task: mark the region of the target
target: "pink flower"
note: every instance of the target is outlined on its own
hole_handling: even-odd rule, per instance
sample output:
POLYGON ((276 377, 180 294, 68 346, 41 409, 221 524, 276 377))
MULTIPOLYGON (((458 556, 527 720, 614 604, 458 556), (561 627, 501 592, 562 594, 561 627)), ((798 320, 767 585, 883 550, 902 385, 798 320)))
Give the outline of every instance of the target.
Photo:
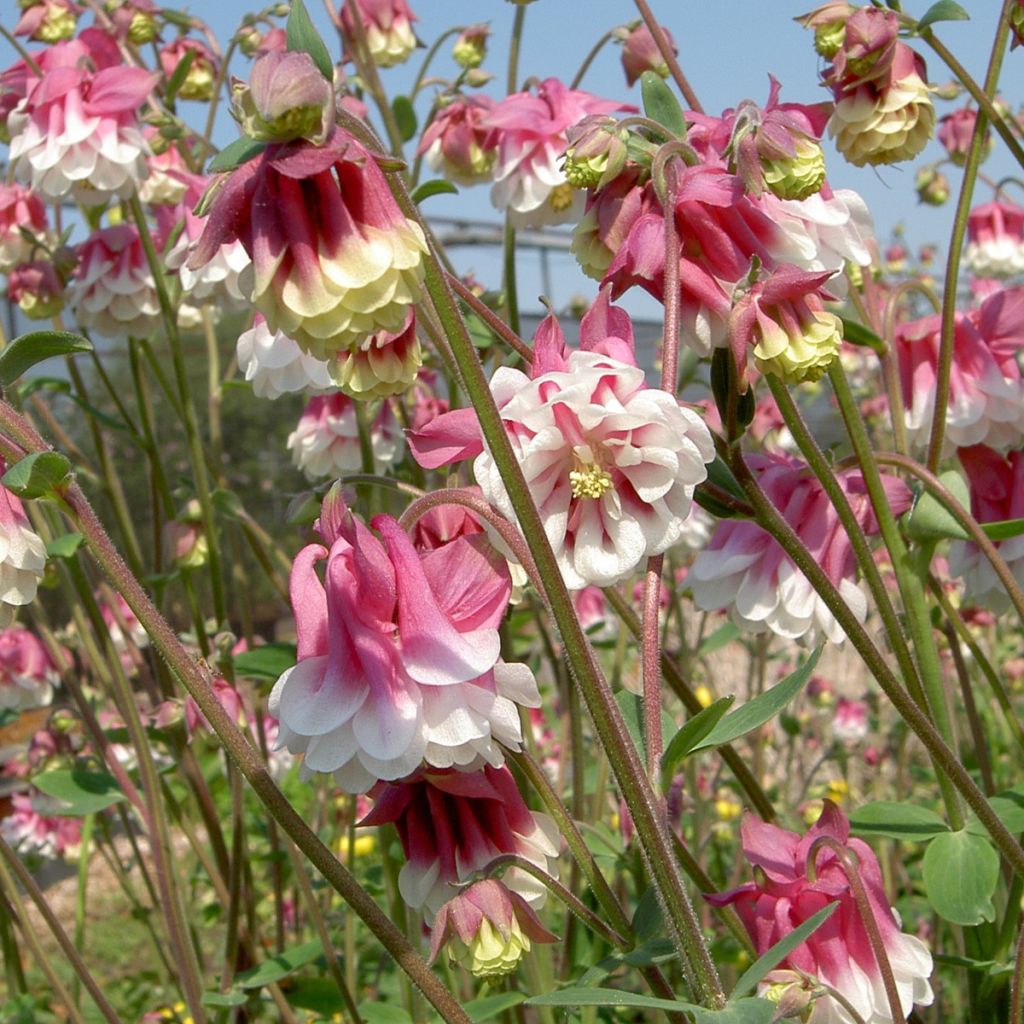
POLYGON ((354 18, 358 16, 362 23, 370 56, 379 67, 391 67, 404 62, 416 48, 417 42, 412 23, 418 19, 412 12, 406 0, 345 0, 340 11, 342 28, 348 49, 353 49, 355 37, 354 18))
MULTIPOLYGON (((407 860, 399 873, 398 888, 407 906, 423 910, 429 924, 445 902, 455 896, 459 887, 501 854, 516 853, 551 874, 557 874, 558 834, 552 818, 528 809, 508 768, 485 767, 479 772, 424 772, 400 782, 383 783, 374 791, 375 807, 359 824, 363 826, 395 823, 407 860)), ((503 874, 504 884, 535 908, 543 905, 547 890, 536 878, 515 866, 503 874)))
MULTIPOLYGON (((932 971, 932 957, 921 939, 903 932, 886 898, 880 866, 872 849, 861 840, 849 837, 849 822, 835 804, 827 800, 816 825, 802 837, 746 814, 740 827, 744 854, 757 873, 757 880, 730 891, 704 897, 715 906, 734 905, 761 955, 828 904, 840 904, 832 916, 786 958, 781 966, 784 980, 799 980, 792 972, 802 972, 836 990, 864 1020, 877 1024, 893 1024, 880 969, 875 958, 846 872, 833 848, 814 845, 822 837, 834 841, 855 857, 875 925, 880 933, 895 980, 904 1017, 917 1005, 930 1005, 933 997, 928 979, 932 971)), ((810 1020, 822 1024, 854 1024, 851 1015, 827 993, 818 996, 810 1020)))
POLYGON ((331 389, 332 383, 327 364, 303 352, 296 343, 281 332, 272 333, 261 315, 257 314, 252 328, 239 336, 236 349, 239 368, 252 385, 254 394, 259 397, 274 400, 284 394, 303 390, 324 391, 331 389))
POLYGON ((527 666, 502 662, 498 629, 506 611, 511 585, 505 563, 482 537, 463 537, 427 553, 417 552, 393 518, 382 515, 373 520, 384 544, 349 512, 336 488, 325 500, 318 528, 329 549, 314 543, 298 554, 292 570, 291 593, 298 637, 298 663, 276 682, 268 708, 280 723, 280 743, 295 753, 305 753, 304 771, 333 772, 340 786, 351 792, 364 792, 378 779, 402 779, 424 762, 434 767, 501 765, 504 757, 499 744, 519 751, 522 738, 516 704, 531 706, 540 703, 535 681, 527 666), (316 575, 315 566, 326 559, 324 583, 316 575))
MULTIPOLYGON (((710 611, 728 607, 730 617, 739 627, 754 633, 771 632, 812 645, 821 633, 835 644, 844 641, 845 634, 808 580, 767 532, 752 521, 726 520, 719 522, 708 548, 697 556, 686 579, 698 607, 710 611)), ((856 616, 863 622, 867 612, 867 598, 855 582, 856 568, 851 544, 820 484, 803 463, 781 456, 758 458, 755 467, 763 490, 828 575, 856 616)), ((878 528, 859 473, 847 471, 837 476, 863 529, 870 533, 878 528)), ((883 478, 893 512, 898 516, 910 506, 911 494, 904 484, 892 476, 883 478)))
POLYGON ((39 639, 32 633, 23 627, 15 625, 0 632, 0 708, 20 710, 49 706, 53 695, 53 687, 59 683, 59 676, 51 658, 39 639))
POLYGON ((536 95, 529 92, 516 93, 501 101, 484 121, 486 126, 497 130, 498 157, 491 197, 493 205, 500 211, 507 211, 516 227, 542 227, 578 219, 582 198, 568 182, 558 164, 567 146, 566 130, 588 114, 606 114, 635 108, 600 99, 584 91, 570 89, 556 79, 548 78, 539 84, 536 95))
MULTIPOLYGON (((937 134, 939 140, 945 148, 951 161, 958 166, 963 166, 972 139, 977 117, 977 111, 969 107, 964 107, 950 113, 940 119, 937 134)), ((991 151, 991 132, 986 129, 983 152, 991 151)))
POLYGON ((51 237, 44 204, 34 193, 17 184, 9 185, 0 184, 0 273, 7 273, 15 266, 32 260, 35 254, 33 244, 24 237, 23 232, 28 232, 43 243, 50 241, 51 237))
POLYGON ((17 304, 24 315, 30 319, 50 319, 58 315, 63 308, 66 286, 52 263, 43 259, 12 267, 8 277, 8 299, 17 304))
POLYGON ((79 262, 68 297, 78 323, 105 337, 118 338, 129 336, 145 339, 161 325, 160 307, 154 282, 137 229, 131 224, 126 223, 96 231, 77 249, 79 262))
MULTIPOLYGON (((29 604, 35 599, 38 585, 46 566, 46 549, 40 537, 32 530, 20 500, 12 493, 0 485, 0 628, 9 626, 14 618, 16 608, 29 604)), ((0 471, 4 468, 0 459, 0 471)))
POLYGON ((490 180, 496 156, 495 145, 495 131, 485 123, 496 104, 491 98, 481 94, 458 96, 441 108, 424 132, 418 150, 419 154, 424 155, 431 169, 454 182, 469 185, 490 180))
MULTIPOLYGON (((339 391, 324 395, 316 395, 310 399, 296 427, 286 440, 294 463, 311 481, 363 470, 355 401, 339 391)), ((381 471, 395 462, 400 456, 403 445, 401 429, 388 403, 384 401, 371 426, 371 443, 376 471, 381 471)))
MULTIPOLYGON (((632 87, 645 71, 651 71, 664 78, 668 78, 669 70, 664 58, 654 39, 650 30, 643 21, 635 23, 630 29, 615 30, 629 33, 624 37, 621 61, 628 86, 632 87)), ((678 56, 678 48, 671 34, 663 25, 661 29, 673 54, 678 56)))
POLYGON ((968 244, 964 253, 964 260, 973 273, 982 278, 1007 277, 1024 272, 1024 208, 1012 202, 997 200, 972 209, 968 217, 968 244))
POLYGON ((588 190, 585 208, 573 232, 571 249, 584 273, 598 281, 603 280, 616 255, 625 243, 634 225, 645 214, 656 213, 657 201, 652 188, 638 185, 638 170, 620 173, 609 185, 595 191, 588 190))
MULTIPOLYGON (((223 709, 240 728, 246 728, 248 717, 242 696, 236 687, 225 679, 218 676, 213 681, 213 688, 218 701, 223 709)), ((190 738, 198 730, 212 731, 212 727, 194 699, 190 695, 185 700, 184 712, 186 725, 190 738)))
POLYGON ((70 193, 80 202, 102 204, 112 197, 129 198, 146 174, 147 146, 139 128, 137 110, 158 79, 145 69, 120 65, 102 66, 94 72, 83 69, 87 61, 95 64, 99 55, 77 40, 53 46, 38 58, 44 71, 43 77, 28 76, 24 98, 8 117, 11 162, 18 180, 26 182, 45 199, 56 201, 70 193))
POLYGON ((59 801, 37 792, 31 795, 18 793, 11 797, 13 812, 0 821, 0 831, 6 841, 24 857, 50 859, 76 856, 81 840, 81 820, 74 817, 57 816, 53 813, 61 806, 59 801))
POLYGON ((165 76, 169 81, 181 63, 191 55, 192 59, 177 94, 179 98, 186 100, 208 101, 212 96, 217 74, 217 62, 211 50, 200 40, 180 36, 159 49, 160 66, 165 76))
POLYGON ((31 0, 30 4, 22 4, 25 9, 14 30, 14 36, 25 36, 36 41, 51 44, 69 39, 74 35, 78 18, 84 9, 70 0, 31 0))
POLYGON ((316 358, 327 360, 358 344, 376 330, 401 331, 410 305, 419 299, 426 242, 420 226, 402 214, 375 159, 355 140, 338 128, 322 147, 304 141, 268 145, 260 158, 246 164, 219 180, 205 228, 187 265, 195 270, 212 260, 222 245, 239 239, 254 263, 242 278, 243 291, 265 317, 272 332, 280 330, 316 358))
MULTIPOLYGON (((983 444, 998 447, 1017 446, 1024 431, 1024 384, 1016 355, 1024 343, 1024 287, 993 293, 977 310, 956 314, 953 363, 950 379, 950 398, 947 410, 944 454, 951 454, 954 448, 983 444)), ((922 446, 928 439, 934 414, 934 392, 940 344, 940 316, 934 315, 897 327, 896 346, 910 440, 922 446)))
POLYGON ((837 703, 831 726, 832 736, 840 742, 850 744, 862 741, 868 735, 868 707, 864 701, 840 698, 837 703))
MULTIPOLYGON (((1004 456, 983 445, 960 448, 957 454, 967 476, 971 494, 971 513, 981 524, 1024 517, 1024 451, 1016 450, 1004 456)), ((962 580, 965 599, 1000 613, 1004 612, 1010 604, 1005 588, 987 559, 973 542, 953 541, 949 554, 950 578, 962 580)), ((998 542, 996 546, 1018 582, 1024 585, 1024 537, 1019 536, 998 542)))

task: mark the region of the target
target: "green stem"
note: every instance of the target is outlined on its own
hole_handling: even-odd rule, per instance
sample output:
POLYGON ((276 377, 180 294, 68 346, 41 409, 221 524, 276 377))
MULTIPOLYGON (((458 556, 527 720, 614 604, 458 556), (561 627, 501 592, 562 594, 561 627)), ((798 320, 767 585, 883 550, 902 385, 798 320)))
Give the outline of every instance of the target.
MULTIPOLYGON (((86 814, 82 822, 75 906, 75 923, 74 940, 75 948, 81 952, 85 944, 86 926, 86 903, 92 836, 95 818, 94 814, 86 814)), ((81 995, 80 988, 80 978, 76 975, 72 982, 72 997, 76 1006, 80 1006, 81 995)))
POLYGON ((606 44, 615 38, 615 30, 613 29, 604 33, 598 40, 587 54, 573 78, 570 84, 569 88, 574 90, 579 88, 582 81, 593 62, 606 44))
POLYGON ((13 910, 2 892, 0 892, 0 949, 3 955, 5 978, 9 994, 23 994, 27 992, 27 986, 21 959, 21 955, 14 931, 13 910))

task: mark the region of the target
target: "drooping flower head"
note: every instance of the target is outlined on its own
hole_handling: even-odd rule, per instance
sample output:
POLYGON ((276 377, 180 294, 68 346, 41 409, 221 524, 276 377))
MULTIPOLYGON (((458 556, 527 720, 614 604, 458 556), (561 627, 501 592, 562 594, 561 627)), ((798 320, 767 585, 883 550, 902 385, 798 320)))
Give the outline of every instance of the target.
POLYGON ((428 164, 435 172, 454 182, 469 185, 490 180, 496 157, 496 132, 485 123, 496 105, 491 98, 481 94, 457 96, 441 108, 424 132, 417 152, 425 156, 428 164))
POLYGON ((354 49, 356 37, 354 18, 360 18, 370 56, 379 67, 391 67, 406 61, 418 45, 412 23, 418 20, 405 0, 344 0, 340 10, 341 25, 348 51, 354 49))
POLYGON ((1024 208, 1005 200, 996 200, 973 208, 968 215, 968 242, 964 254, 964 261, 974 274, 982 278, 1005 278, 1024 272, 1024 208))
POLYGON ((45 260, 36 260, 15 266, 9 271, 7 292, 10 302, 17 304, 23 314, 30 319, 48 320, 58 315, 64 306, 66 285, 52 262, 45 260))
POLYGON ((22 15, 14 29, 14 36, 23 36, 42 43, 53 44, 67 40, 74 36, 78 19, 84 8, 70 0, 30 0, 21 4, 24 9, 22 15))
POLYGON ((54 686, 60 682, 56 668, 45 647, 33 633, 21 626, 15 625, 0 631, 0 708, 20 711, 49 705, 52 699, 54 686))
POLYGON ((404 326, 398 332, 376 331, 334 363, 334 378, 343 391, 357 399, 364 400, 387 397, 403 393, 411 387, 422 364, 422 351, 417 334, 415 312, 410 306, 404 326))
POLYGON ((330 548, 313 543, 298 554, 292 570, 291 591, 298 638, 298 663, 278 680, 270 699, 270 712, 280 721, 280 742, 294 753, 304 753, 304 771, 331 772, 346 791, 363 793, 379 779, 401 779, 421 766, 470 768, 504 763, 501 744, 518 751, 522 740, 516 704, 531 706, 540 702, 535 681, 527 666, 502 662, 498 631, 512 589, 505 562, 482 536, 462 537, 429 552, 417 552, 405 532, 389 516, 378 516, 373 523, 382 540, 348 512, 336 487, 325 501, 319 522, 319 533, 330 548), (323 583, 315 570, 325 560, 323 583))
MULTIPOLYGON (((31 603, 35 598, 38 586, 46 565, 46 549, 41 539, 30 526, 28 518, 20 501, 12 492, 0 485, 0 628, 9 626, 13 621, 17 608, 31 603)), ((0 472, 6 469, 0 459, 0 472)))
MULTIPOLYGON (((623 47, 621 57, 621 62, 628 86, 632 87, 645 71, 651 71, 663 78, 669 78, 669 68, 648 26, 641 20, 616 31, 616 38, 621 37, 623 47)), ((673 54, 678 56, 678 48, 673 37, 665 27, 660 27, 673 54)))
POLYGON ((46 244, 50 239, 50 233, 45 206, 34 193, 17 184, 9 185, 0 184, 0 273, 7 273, 15 266, 29 261, 38 256, 38 252, 33 252, 34 246, 25 236, 25 232, 46 244))
POLYGON ((207 45, 200 40, 183 36, 177 38, 159 49, 159 58, 161 67, 166 78, 170 80, 184 60, 191 60, 177 93, 180 98, 186 100, 209 101, 212 97, 218 72, 217 61, 214 55, 207 45))
MULTIPOLYGON (((964 166, 977 120, 977 111, 969 107, 963 107, 946 115, 940 119, 937 134, 938 139, 945 148, 950 159, 957 166, 964 166)), ((982 152, 982 160, 992 150, 991 130, 986 129, 982 152)))
MULTIPOLYGON (((404 902, 413 909, 422 909, 429 924, 444 903, 457 894, 457 888, 501 854, 517 854, 552 875, 558 854, 558 833, 552 818, 528 809, 508 768, 487 766, 479 771, 424 771, 408 779, 380 785, 374 792, 375 807, 359 825, 395 824, 407 861, 399 873, 398 886, 404 902)), ((546 889, 533 875, 514 867, 504 873, 502 882, 534 908, 544 904, 546 889)))
POLYGON ((0 831, 6 842, 29 860, 73 857, 77 854, 81 841, 82 819, 54 814, 62 806, 61 802, 36 791, 30 793, 16 793, 11 797, 12 813, 0 820, 0 831))
MULTIPOLYGON (((839 903, 838 909, 782 962, 786 983, 794 981, 794 969, 821 980, 848 1001, 862 1020, 882 1024, 893 1024, 881 971, 875 957, 846 870, 834 849, 818 841, 827 838, 850 853, 855 860, 874 922, 881 936, 896 983, 904 1019, 915 1005, 930 1006, 933 997, 929 981, 933 959, 921 939, 903 932, 886 898, 880 865, 872 849, 863 841, 849 836, 849 822, 835 804, 827 800, 817 822, 803 837, 747 815, 740 824, 744 854, 755 870, 757 880, 730 891, 704 897, 716 906, 733 905, 761 955, 828 904, 839 903)), ((854 1024, 850 1013, 827 993, 818 996, 809 1020, 821 1024, 854 1024)))
POLYGON ((239 335, 236 351, 240 371, 252 385, 254 394, 259 397, 273 400, 284 394, 299 391, 327 391, 333 387, 327 363, 304 353, 294 341, 281 332, 271 333, 262 315, 257 314, 252 328, 239 335))

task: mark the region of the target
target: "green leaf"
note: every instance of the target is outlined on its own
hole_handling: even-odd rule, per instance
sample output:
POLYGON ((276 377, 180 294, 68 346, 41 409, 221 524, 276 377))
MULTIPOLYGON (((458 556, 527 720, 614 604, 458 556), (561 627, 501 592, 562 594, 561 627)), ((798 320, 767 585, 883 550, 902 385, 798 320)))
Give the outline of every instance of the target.
POLYGON ((288 669, 295 665, 297 657, 295 644, 286 643, 271 643, 254 648, 236 655, 233 660, 236 674, 249 678, 260 678, 276 680, 288 669))
POLYGON ((53 770, 36 777, 32 783, 41 791, 67 805, 51 812, 57 816, 79 817, 97 812, 126 799, 115 779, 107 773, 74 768, 53 770))
POLYGON ((316 66, 328 81, 333 81, 334 73, 334 66, 327 48, 312 22, 302 0, 292 0, 290 12, 286 25, 286 43, 288 51, 308 53, 316 66))
POLYGON ((819 646, 802 666, 777 685, 723 717, 703 740, 693 747, 691 753, 727 744, 741 736, 758 728, 777 714, 805 687, 815 669, 823 647, 819 646))
MULTIPOLYGON (((1014 787, 996 794, 989 801, 993 810, 1009 831, 1016 834, 1024 833, 1024 782, 1014 787)), ((987 837, 988 832, 975 815, 970 814, 966 827, 972 834, 987 837)))
POLYGON ((718 628, 701 642, 696 652, 697 657, 705 656, 720 649, 740 636, 740 629, 730 620, 718 628))
POLYGON ((879 352, 884 352, 886 348, 885 342, 876 334, 859 322, 848 318, 841 318, 843 329, 843 337, 845 341, 858 346, 871 348, 879 352))
POLYGON ((716 1012, 687 1002, 661 999, 630 992, 610 989, 576 987, 535 997, 526 1001, 526 1005, 564 1007, 573 1009, 584 1006, 627 1007, 689 1013, 694 1016, 695 1024, 770 1024, 777 1009, 776 1005, 762 999, 742 999, 716 1012))
POLYGON ((970 15, 961 5, 952 0, 940 0, 933 4, 917 23, 917 32, 925 29, 932 24, 941 21, 970 20, 970 15))
POLYGON ((30 499, 48 494, 66 483, 72 472, 72 464, 64 455, 52 451, 31 454, 20 460, 8 469, 0 481, 6 487, 20 497, 30 499))
POLYGON ((966 830, 938 834, 927 847, 922 863, 923 879, 928 901, 940 916, 953 923, 967 926, 995 920, 995 910, 992 899, 999 878, 999 858, 997 852, 987 840, 966 830))
POLYGON ((52 357, 92 351, 93 347, 90 341, 81 335, 63 331, 45 331, 28 332, 16 338, 0 352, 0 385, 7 387, 33 366, 52 357))
POLYGON ((404 95, 397 95, 392 102, 392 110, 403 142, 407 142, 414 138, 418 127, 417 117, 411 99, 404 95))
POLYGON ((759 983, 799 945, 803 942, 838 909, 840 903, 834 902, 824 907, 764 953, 757 961, 748 968, 738 980, 730 998, 731 1001, 754 991, 759 983))
MULTIPOLYGON (((922 492, 910 514, 906 527, 908 535, 919 540, 968 539, 968 534, 959 523, 936 498, 927 492, 922 492)), ((966 482, 957 471, 950 470, 940 474, 939 481, 950 491, 960 504, 966 508, 970 508, 970 498, 966 482)))
MULTIPOLYGON (((622 690, 615 694, 615 698, 623 717, 627 729, 641 758, 646 761, 646 744, 644 735, 643 712, 643 703, 640 697, 626 690, 622 690)), ((671 732, 676 727, 670 716, 662 709, 661 716, 662 729, 663 735, 671 732)))
POLYGON ((237 990, 231 990, 225 993, 214 991, 208 991, 203 993, 202 1000, 202 1005, 215 1008, 232 1008, 244 1004, 248 998, 245 993, 237 990))
POLYGON ((343 1013, 345 1008, 336 983, 330 977, 300 977, 289 980, 285 996, 290 1006, 309 1011, 329 1020, 336 1014, 343 1013))
POLYGON ((734 703, 735 696, 728 696, 718 700, 692 717, 682 726, 669 743, 662 757, 661 768, 663 789, 667 791, 677 767, 698 743, 705 739, 734 703))
POLYGON ((418 186, 413 192, 411 197, 413 202, 418 205, 431 196, 439 194, 458 194, 459 190, 455 185, 450 182, 443 179, 431 179, 418 186))
POLYGON ((266 960, 257 966, 238 975, 236 983, 242 989, 258 988, 286 977, 298 969, 311 963, 322 953, 320 940, 315 940, 287 950, 266 960))
POLYGON ((989 539, 995 541, 1010 539, 1024 534, 1024 518, 1005 520, 996 522, 981 524, 982 529, 989 539))
POLYGON ((930 809, 900 802, 876 801, 864 805, 850 815, 851 830, 860 835, 879 835, 894 839, 915 842, 926 841, 941 833, 949 831, 949 827, 939 815, 930 809))
POLYGON ((663 914, 654 889, 647 889, 638 901, 632 920, 632 928, 637 941, 642 942, 655 937, 663 931, 663 914))
POLYGON ((165 98, 168 105, 173 106, 174 100, 184 82, 197 54, 197 50, 189 48, 179 61, 169 80, 165 98))
POLYGON ((523 993, 513 991, 511 992, 503 992, 472 1000, 462 1006, 474 1024, 481 1024, 518 1005, 524 1001, 526 997, 523 993))
POLYGON ((679 138, 685 139, 687 131, 687 125, 683 111, 675 95, 662 77, 652 71, 646 71, 641 76, 641 91, 644 110, 647 117, 663 126, 679 138))
POLYGON ((236 519, 240 517, 244 510, 241 500, 234 492, 218 488, 211 495, 211 502, 215 510, 225 518, 236 519))
POLYGON ((13 708, 0 708, 0 728, 3 728, 18 720, 20 716, 20 711, 13 708))
POLYGON ((367 1024, 412 1024, 412 1019, 406 1010, 396 1005, 377 1001, 373 1002, 367 1001, 359 1004, 358 1008, 360 1016, 367 1024))
POLYGON ((218 173, 231 170, 248 162, 261 154, 265 148, 265 143, 243 135, 229 144, 213 157, 207 168, 208 173, 218 173))
POLYGON ((46 544, 46 553, 48 557, 57 557, 66 559, 72 557, 84 541, 83 535, 78 532, 72 532, 57 537, 46 544))

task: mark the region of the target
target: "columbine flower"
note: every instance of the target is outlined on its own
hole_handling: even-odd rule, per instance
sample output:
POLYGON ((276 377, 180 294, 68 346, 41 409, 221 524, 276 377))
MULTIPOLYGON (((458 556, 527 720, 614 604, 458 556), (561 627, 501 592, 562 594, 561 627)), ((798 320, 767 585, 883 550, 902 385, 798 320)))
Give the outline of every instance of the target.
POLYGON ((137 110, 157 81, 157 76, 141 68, 118 65, 102 67, 95 72, 84 70, 84 62, 96 63, 97 55, 77 40, 52 47, 39 58, 44 71, 43 77, 28 75, 24 99, 7 118, 10 135, 10 158, 16 176, 47 200, 58 201, 70 192, 79 203, 104 203, 112 196, 128 198, 146 175, 147 146, 138 125, 137 110))
POLYGON ((187 265, 194 270, 211 260, 223 244, 239 239, 254 262, 242 277, 243 290, 266 318, 271 331, 282 331, 313 356, 327 360, 378 330, 400 331, 410 305, 419 299, 426 240, 420 226, 402 214, 372 154, 338 128, 322 147, 303 141, 268 145, 261 157, 240 167, 220 181, 204 231, 187 265))
MULTIPOLYGON (((33 531, 19 499, 0 485, 0 628, 9 626, 13 620, 16 608, 31 603, 35 598, 39 581, 43 574, 46 562, 46 550, 41 538, 33 531)), ((5 468, 0 461, 0 472, 5 468)))
POLYGON ((8 297, 11 302, 16 303, 24 315, 30 319, 50 319, 58 315, 63 308, 66 285, 51 262, 39 260, 19 265, 11 269, 8 278, 8 297))
MULTIPOLYGON (((669 68, 650 30, 643 21, 639 21, 616 31, 616 37, 622 37, 623 46, 621 61, 627 82, 627 86, 632 87, 645 71, 651 71, 663 78, 669 78, 669 68)), ((661 31, 664 35, 673 54, 678 56, 678 49, 672 36, 665 27, 661 25, 661 31)))
MULTIPOLYGON (((945 148, 950 159, 956 166, 964 166, 977 119, 977 111, 969 107, 965 107, 952 112, 940 119, 937 134, 939 140, 945 148)), ((982 160, 992 149, 991 132, 986 128, 982 151, 982 160)))
MULTIPOLYGON (((138 186, 138 197, 143 204, 176 206, 185 200, 190 180, 197 180, 191 176, 177 146, 169 143, 156 128, 147 127, 144 135, 153 152, 147 159, 148 177, 138 186)), ((200 196, 195 196, 189 205, 194 205, 200 196)))
POLYGON ((453 59, 461 67, 467 70, 479 67, 485 58, 487 41, 491 31, 487 23, 467 26, 463 29, 453 45, 452 52, 453 59))
MULTIPOLYGON (((996 291, 976 310, 955 315, 953 359, 943 454, 950 454, 954 448, 983 444, 999 447, 1017 446, 1024 431, 1024 381, 1016 358, 1024 340, 1024 288, 996 291)), ((934 393, 940 345, 941 317, 934 315, 897 327, 896 349, 905 405, 908 436, 913 443, 924 444, 929 438, 934 411, 934 393)))
MULTIPOLYGON (((983 445, 960 448, 957 454, 970 483, 971 513, 980 524, 1024 517, 1024 451, 1016 450, 1004 456, 983 445)), ((1010 605, 1008 594, 989 561, 972 542, 954 541, 950 546, 949 565, 951 578, 963 580, 964 598, 999 613, 1004 612, 1010 605)), ((1018 582, 1024 585, 1024 535, 997 542, 997 549, 1018 582)))
MULTIPOLYGON (((704 897, 715 906, 733 905, 751 936, 759 956, 828 904, 838 902, 839 907, 830 918, 784 960, 780 968, 807 974, 836 990, 854 1009, 862 1020, 880 1024, 894 1024, 881 973, 846 873, 836 852, 827 846, 812 847, 822 836, 833 840, 854 856, 876 927, 880 933, 896 983, 904 1018, 915 1005, 930 1006, 933 997, 929 981, 933 959, 921 939, 903 932, 886 898, 880 865, 872 849, 861 840, 849 837, 849 822, 836 805, 826 800, 817 824, 803 837, 747 815, 740 825, 744 854, 756 871, 757 880, 730 891, 704 897)), ((826 992, 817 998, 810 1020, 826 1024, 854 1024, 850 1014, 826 992)))
POLYGON ((520 227, 542 227, 578 219, 582 201, 558 166, 567 146, 566 129, 589 114, 606 114, 631 108, 595 97, 587 92, 569 89, 557 79, 549 78, 538 85, 536 95, 526 92, 511 95, 497 105, 485 121, 486 126, 497 130, 498 155, 491 198, 493 204, 499 211, 508 211, 513 225, 520 227))
POLYGON ((192 60, 176 95, 185 100, 209 101, 212 97, 217 75, 217 66, 216 59, 208 46, 199 40, 181 36, 159 50, 160 65, 167 80, 173 76, 180 63, 191 54, 192 60))
POLYGON ((491 98, 481 94, 458 96, 443 106, 425 130, 418 148, 418 153, 424 155, 431 170, 454 182, 469 185, 490 180, 496 156, 495 132, 484 123, 496 104, 491 98))
POLYGON ((430 962, 435 961, 442 948, 446 948, 450 964, 461 963, 476 977, 487 978, 501 977, 514 971, 523 955, 530 951, 532 943, 554 943, 558 938, 544 928, 534 912, 523 898, 495 879, 485 879, 466 888, 440 908, 431 932, 430 962))
POLYGON ((54 814, 61 806, 61 802, 37 792, 31 795, 19 793, 11 796, 12 812, 0 821, 0 832, 6 841, 24 857, 50 859, 76 856, 81 842, 81 819, 54 814))
POLYGON ((30 0, 27 4, 23 2, 24 11, 14 30, 14 36, 24 36, 43 43, 52 44, 69 39, 74 36, 77 25, 77 19, 84 9, 70 0, 30 0))
POLYGON ((1007 277, 1024 272, 1024 208, 1010 202, 997 200, 974 208, 968 215, 968 242, 964 254, 964 261, 973 273, 982 278, 1007 277))
POLYGON ((22 711, 32 708, 48 706, 52 700, 54 686, 59 683, 59 675, 46 649, 35 635, 23 627, 15 625, 0 632, 0 708, 22 711))
POLYGON ((22 232, 28 232, 44 244, 50 240, 50 235, 45 206, 35 194, 19 185, 0 185, 0 273, 8 273, 14 266, 31 261, 36 254, 33 245, 22 232))
POLYGON ((626 172, 598 191, 588 192, 584 212, 574 230, 570 249, 578 261, 583 272, 599 282, 605 277, 616 255, 625 243, 634 225, 643 215, 654 211, 658 204, 652 188, 638 186, 636 175, 626 172))
POLYGON ((331 389, 332 383, 327 363, 304 353, 294 341, 280 332, 272 333, 261 315, 257 314, 253 327, 239 336, 236 349, 239 368, 252 385, 253 391, 258 397, 274 400, 283 394, 306 390, 323 391, 331 389))
POLYGON ((154 282, 138 231, 133 225, 126 223, 96 231, 78 248, 78 266, 68 294, 69 302, 79 324, 109 338, 131 337, 146 338, 161 324, 160 306, 154 282))
POLYGON ((339 386, 352 397, 362 400, 387 397, 403 393, 413 385, 422 362, 422 351, 417 335, 414 309, 410 307, 405 324, 399 332, 379 331, 369 336, 358 346, 336 360, 334 376, 339 386))
POLYGON ((406 61, 418 45, 412 23, 418 19, 412 12, 406 0, 345 0, 340 11, 342 29, 348 49, 353 48, 356 37, 353 18, 359 17, 362 23, 370 56, 379 67, 391 67, 406 61))
POLYGON ((853 700, 846 698, 839 698, 831 724, 831 731, 834 738, 840 742, 850 744, 858 743, 866 738, 869 729, 867 704, 862 700, 853 700))
MULTIPOLYGON (((755 634, 770 630, 780 636, 813 644, 821 633, 835 644, 845 640, 844 632, 814 588, 769 533, 752 521, 726 520, 719 523, 707 549, 698 555, 685 579, 699 608, 710 611, 728 607, 730 618, 742 628, 755 634)), ((855 581, 855 560, 850 542, 822 486, 802 463, 780 456, 758 458, 756 466, 762 489, 820 564, 858 619, 864 621, 867 611, 866 597, 855 581)), ((877 532, 877 525, 859 473, 847 471, 836 475, 864 531, 877 532)), ((910 492, 898 479, 882 477, 894 514, 900 514, 910 506, 910 492)))
POLYGON ((502 765, 500 744, 519 751, 522 739, 516 704, 539 705, 535 680, 526 666, 501 662, 498 627, 506 611, 511 585, 505 563, 483 538, 463 537, 427 553, 418 552, 394 519, 381 515, 373 521, 384 543, 348 512, 337 488, 325 501, 318 528, 329 549, 314 543, 299 553, 292 570, 291 592, 298 636, 298 663, 276 682, 268 708, 280 723, 280 742, 294 753, 304 752, 304 771, 333 772, 340 786, 350 792, 364 792, 378 779, 394 780, 406 776, 424 761, 430 766, 470 768, 480 764, 502 765), (325 583, 316 576, 315 565, 326 558, 325 583))
MULTIPOLYGON (((363 470, 356 407, 352 398, 338 391, 310 399, 295 429, 287 438, 287 446, 292 453, 293 462, 311 481, 363 470)), ((381 472, 396 461, 402 451, 403 443, 401 430, 386 400, 371 423, 371 444, 376 472, 381 472)))
MULTIPOLYGON (((422 909, 429 924, 444 903, 457 894, 457 888, 501 854, 514 853, 553 875, 558 855, 558 832, 551 817, 528 809, 508 768, 487 767, 478 772, 426 771, 404 781, 384 784, 374 791, 375 807, 359 825, 395 824, 407 859, 399 874, 398 887, 405 904, 414 909, 422 909)), ((545 902, 546 888, 534 876, 514 866, 503 874, 503 883, 535 908, 545 902)))

